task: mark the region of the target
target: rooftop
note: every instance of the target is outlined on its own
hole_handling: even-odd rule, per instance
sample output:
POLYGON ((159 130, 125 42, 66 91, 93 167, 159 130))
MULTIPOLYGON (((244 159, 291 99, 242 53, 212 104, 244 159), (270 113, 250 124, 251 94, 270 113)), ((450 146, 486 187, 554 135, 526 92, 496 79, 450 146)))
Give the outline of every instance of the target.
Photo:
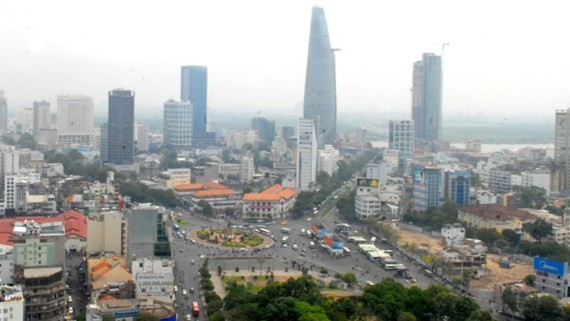
POLYGON ((281 184, 276 184, 271 187, 265 190, 260 193, 248 193, 243 195, 243 201, 279 201, 283 199, 288 200, 296 196, 296 190, 289 188, 282 188, 281 184))
POLYGON ((528 220, 533 220, 537 218, 536 216, 526 211, 511 208, 511 207, 504 206, 492 204, 484 204, 486 205, 467 206, 460 209, 460 211, 468 213, 477 216, 484 217, 488 219, 506 221, 515 219, 528 220))
POLYGON ((35 268, 25 268, 24 271, 24 278, 28 279, 29 278, 35 278, 48 277, 53 275, 59 272, 62 272, 63 268, 61 267, 37 267, 35 268))

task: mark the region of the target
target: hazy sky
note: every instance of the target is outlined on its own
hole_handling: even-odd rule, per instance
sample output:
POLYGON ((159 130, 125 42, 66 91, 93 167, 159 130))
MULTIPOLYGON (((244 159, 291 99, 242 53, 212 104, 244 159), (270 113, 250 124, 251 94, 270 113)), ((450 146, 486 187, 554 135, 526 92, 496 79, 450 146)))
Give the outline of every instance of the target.
POLYGON ((95 98, 96 110, 106 111, 108 89, 119 87, 135 90, 137 108, 162 108, 163 101, 180 96, 180 65, 201 64, 209 67, 209 107, 214 110, 226 109, 268 112, 301 113, 311 10, 313 3, 324 7, 333 47, 342 49, 337 55, 337 95, 339 112, 410 113, 410 95, 412 64, 425 52, 441 53, 441 42, 449 43, 444 56, 444 114, 461 113, 465 115, 511 113, 513 118, 525 114, 553 117, 554 110, 570 105, 570 80, 569 3, 564 1, 377 1, 238 1, 34 1, 6 0, 0 7, 0 90, 4 90, 11 109, 31 106, 33 100, 49 99, 55 112, 55 97, 59 94, 86 94, 95 98))

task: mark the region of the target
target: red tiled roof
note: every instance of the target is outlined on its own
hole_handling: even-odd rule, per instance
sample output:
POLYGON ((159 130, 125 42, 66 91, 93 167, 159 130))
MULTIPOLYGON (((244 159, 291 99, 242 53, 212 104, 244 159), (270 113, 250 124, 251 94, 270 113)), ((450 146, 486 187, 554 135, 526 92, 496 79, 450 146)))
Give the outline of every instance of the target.
POLYGON ((0 219, 0 244, 13 245, 13 230, 15 222, 22 222, 26 220, 33 220, 39 224, 54 222, 63 222, 65 229, 65 236, 68 237, 74 235, 86 239, 87 237, 87 217, 84 215, 75 211, 68 211, 53 217, 21 217, 0 219))
POLYGON ((218 189, 216 190, 201 190, 196 192, 191 195, 194 197, 206 197, 225 196, 229 196, 233 195, 233 191, 229 189, 218 189))
POLYGON ((203 184, 196 183, 198 184, 180 184, 176 186, 175 187, 176 190, 199 190, 203 188, 203 184))
POLYGON ((460 209, 461 211, 469 213, 476 216, 484 217, 488 219, 504 221, 513 219, 515 217, 524 220, 533 220, 537 218, 534 214, 529 213, 529 212, 505 206, 492 204, 486 204, 482 205, 477 205, 467 206, 460 209))
POLYGON ((248 193, 243 195, 243 201, 278 201, 282 199, 290 199, 296 195, 296 191, 294 189, 288 188, 283 189, 281 185, 277 184, 265 190, 260 193, 248 193))
POLYGON ((208 181, 210 182, 199 183, 189 184, 180 184, 175 187, 176 190, 180 191, 205 190, 225 190, 229 188, 223 185, 212 181, 208 181))

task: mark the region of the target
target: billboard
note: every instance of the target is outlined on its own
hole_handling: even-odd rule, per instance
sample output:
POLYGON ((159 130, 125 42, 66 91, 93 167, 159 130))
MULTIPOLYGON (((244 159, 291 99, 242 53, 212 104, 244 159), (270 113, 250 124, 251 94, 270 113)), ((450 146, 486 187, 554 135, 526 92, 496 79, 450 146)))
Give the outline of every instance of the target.
POLYGON ((355 184, 359 187, 361 186, 368 187, 379 187, 379 183, 378 179, 361 178, 357 178, 357 184, 355 184))
POLYGON ((567 270, 567 262, 559 262, 543 258, 538 257, 534 257, 534 270, 557 275, 564 276, 567 270))
POLYGON ((172 273, 140 273, 136 275, 137 288, 137 292, 141 293, 150 294, 154 294, 169 295, 173 293, 174 277, 172 273))

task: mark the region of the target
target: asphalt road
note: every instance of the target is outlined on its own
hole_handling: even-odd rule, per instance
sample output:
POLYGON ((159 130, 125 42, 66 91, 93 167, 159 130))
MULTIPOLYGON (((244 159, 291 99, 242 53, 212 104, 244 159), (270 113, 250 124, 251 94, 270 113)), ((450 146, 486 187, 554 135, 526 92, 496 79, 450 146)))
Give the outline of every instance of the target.
MULTIPOLYGON (((295 220, 288 220, 286 224, 277 221, 273 224, 261 223, 255 225, 264 225, 277 238, 272 247, 254 253, 250 251, 244 252, 193 243, 173 235, 172 249, 175 262, 175 279, 178 286, 177 299, 179 317, 191 313, 191 302, 196 301, 200 303, 201 313, 199 320, 206 320, 203 307, 205 303, 200 295, 199 276, 198 270, 202 263, 201 256, 211 258, 209 268, 212 274, 216 273, 217 266, 221 266, 223 271, 233 271, 237 268, 242 272, 247 270, 256 275, 264 273, 268 270, 279 270, 292 269, 292 261, 296 261, 299 265, 318 272, 321 268, 326 268, 331 276, 337 273, 355 273, 360 284, 364 286, 369 281, 376 283, 387 277, 394 277, 395 271, 386 271, 378 265, 359 252, 356 244, 343 242, 352 251, 351 255, 337 258, 330 255, 316 245, 314 249, 309 248, 310 240, 305 236, 300 235, 301 229, 309 230, 312 224, 322 223, 333 232, 338 218, 333 208, 324 218, 314 217, 308 222, 306 218, 295 220), (284 226, 291 230, 289 244, 286 248, 280 244, 280 238, 287 235, 280 231, 284 226), (306 256, 300 256, 302 249, 306 249, 306 256), (187 290, 187 296, 182 296, 182 290, 187 290), (293 249, 292 244, 297 244, 298 250, 293 249), (190 288, 194 288, 195 292, 190 294, 190 288)), ((207 220, 197 216, 192 216, 188 211, 178 210, 187 224, 179 228, 184 231, 206 227, 224 227, 228 225, 226 220, 207 220)), ((419 286, 425 288, 432 284, 438 284, 436 280, 427 277, 418 271, 418 267, 394 251, 394 258, 410 269, 419 286)), ((364 225, 354 225, 352 231, 364 231, 364 225)), ((239 220, 231 219, 232 224, 238 225, 247 222, 239 220)), ((409 286, 402 278, 397 279, 397 281, 409 286)), ((387 248, 386 244, 376 244, 380 248, 387 248)))

